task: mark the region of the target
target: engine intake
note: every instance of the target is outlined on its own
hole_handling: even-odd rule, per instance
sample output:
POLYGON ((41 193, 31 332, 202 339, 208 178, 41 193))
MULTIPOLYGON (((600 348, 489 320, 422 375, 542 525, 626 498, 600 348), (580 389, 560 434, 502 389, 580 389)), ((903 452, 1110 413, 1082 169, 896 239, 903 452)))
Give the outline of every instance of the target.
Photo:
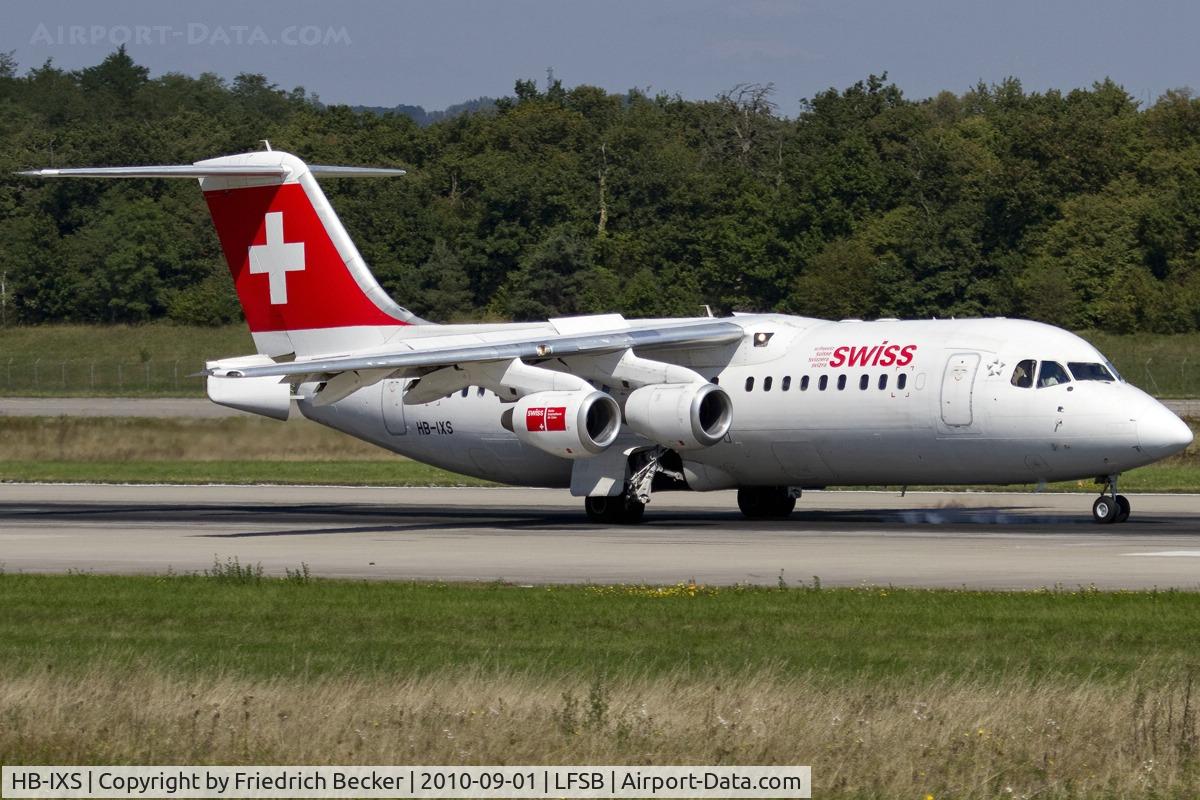
POLYGON ((694 383, 690 384, 654 384, 637 389, 628 396, 625 406, 625 419, 630 428, 648 439, 675 450, 694 450, 714 445, 726 435, 732 423, 732 402, 725 390, 711 383, 694 383))
POLYGON ((570 459, 588 458, 603 452, 618 436, 621 424, 620 408, 614 397, 599 391, 544 391, 527 395, 515 403, 510 418, 503 420, 522 442, 554 455, 570 459))

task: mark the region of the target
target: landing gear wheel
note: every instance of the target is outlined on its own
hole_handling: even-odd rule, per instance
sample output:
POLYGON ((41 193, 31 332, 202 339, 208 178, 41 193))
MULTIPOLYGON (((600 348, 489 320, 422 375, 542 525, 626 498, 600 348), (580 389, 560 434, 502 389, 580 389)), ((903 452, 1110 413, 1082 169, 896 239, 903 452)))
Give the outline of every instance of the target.
POLYGON ((641 521, 644 515, 645 505, 622 495, 613 497, 608 496, 590 497, 585 498, 585 510, 589 520, 609 524, 635 524, 641 521))
POLYGON ((738 505, 744 516, 749 519, 782 519, 788 517, 794 510, 796 499, 790 495, 786 487, 743 487, 738 489, 738 505))
POLYGON ((1096 478, 1096 483, 1103 484, 1101 495, 1093 504, 1093 519, 1097 524, 1124 523, 1130 515, 1131 506, 1129 500, 1123 495, 1117 494, 1118 473, 1096 478))
POLYGON ((1114 522, 1119 523, 1123 523, 1130 517, 1131 507, 1129 500, 1123 495, 1117 495, 1115 499, 1118 508, 1114 522))
POLYGON ((1094 521, 1099 524, 1107 524, 1115 522, 1120 510, 1117 502, 1113 500, 1110 496, 1103 495, 1095 500, 1092 511, 1094 521))

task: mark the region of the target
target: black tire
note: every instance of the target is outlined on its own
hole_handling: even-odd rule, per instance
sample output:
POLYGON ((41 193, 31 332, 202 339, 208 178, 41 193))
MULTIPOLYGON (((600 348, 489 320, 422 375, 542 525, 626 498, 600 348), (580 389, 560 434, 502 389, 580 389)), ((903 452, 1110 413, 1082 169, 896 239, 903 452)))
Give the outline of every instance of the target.
POLYGON ((773 510, 772 518, 781 519, 787 519, 792 513, 796 504, 796 498, 788 496, 785 489, 783 498, 778 498, 773 510))
POLYGON ((585 497, 585 512, 590 520, 606 524, 635 524, 640 522, 644 515, 645 505, 624 496, 585 497))
POLYGON ((620 524, 631 525, 641 523, 643 519, 645 510, 645 504, 634 501, 626 501, 623 506, 616 521, 620 524))
POLYGON ((738 505, 744 516, 748 519, 782 519, 788 517, 794 509, 796 500, 788 494, 786 487, 741 487, 738 491, 738 505))
POLYGON ((740 487, 738 491, 737 498, 738 506, 745 518, 750 519, 765 519, 769 511, 767 499, 764 490, 760 487, 740 487))
POLYGON ((1114 523, 1123 523, 1129 518, 1131 510, 1131 505, 1128 499, 1123 495, 1116 495, 1116 501, 1118 508, 1114 523))
POLYGON ((596 522, 611 522, 612 508, 615 504, 617 498, 603 497, 589 497, 585 497, 585 511, 589 520, 596 522))
POLYGON ((1094 521, 1098 524, 1110 524, 1115 521, 1119 511, 1119 507, 1116 501, 1106 495, 1102 495, 1094 502, 1092 511, 1094 521))

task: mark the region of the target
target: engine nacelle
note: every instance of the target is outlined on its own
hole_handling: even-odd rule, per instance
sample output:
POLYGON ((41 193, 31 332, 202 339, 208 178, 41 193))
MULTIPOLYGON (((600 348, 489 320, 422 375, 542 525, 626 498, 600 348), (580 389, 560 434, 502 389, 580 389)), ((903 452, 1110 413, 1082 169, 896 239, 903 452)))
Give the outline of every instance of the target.
POLYGON ((510 427, 522 442, 554 455, 570 459, 588 458, 603 452, 619 435, 621 424, 620 404, 605 392, 581 390, 577 391, 547 391, 532 393, 518 400, 505 427, 510 427))
POLYGON ((637 389, 628 396, 625 406, 625 419, 630 428, 648 439, 675 450, 692 450, 707 447, 717 443, 726 435, 732 423, 732 402, 726 391, 713 383, 697 383, 687 384, 654 384, 637 389))

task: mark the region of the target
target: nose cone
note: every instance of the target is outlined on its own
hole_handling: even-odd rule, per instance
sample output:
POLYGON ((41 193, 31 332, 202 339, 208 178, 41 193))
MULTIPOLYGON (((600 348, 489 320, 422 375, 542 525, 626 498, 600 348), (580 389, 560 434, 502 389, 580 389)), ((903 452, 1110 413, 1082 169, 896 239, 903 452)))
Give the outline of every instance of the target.
POLYGON ((1147 454, 1160 458, 1170 456, 1183 450, 1193 442, 1193 433, 1186 423, 1159 402, 1151 402, 1144 408, 1137 421, 1137 429, 1140 445, 1147 454))

